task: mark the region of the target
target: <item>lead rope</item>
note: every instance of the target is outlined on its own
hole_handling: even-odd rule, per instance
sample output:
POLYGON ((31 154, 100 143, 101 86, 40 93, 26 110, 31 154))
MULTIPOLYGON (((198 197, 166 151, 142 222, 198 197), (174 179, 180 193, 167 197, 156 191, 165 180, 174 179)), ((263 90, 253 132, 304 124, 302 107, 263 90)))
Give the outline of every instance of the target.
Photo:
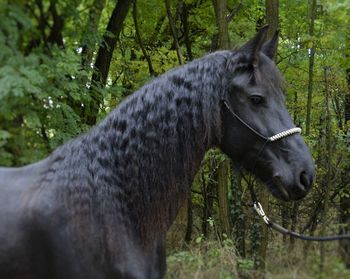
POLYGON ((265 213, 262 206, 258 201, 253 187, 253 183, 252 183, 250 178, 248 181, 241 171, 242 178, 247 182, 248 188, 250 192, 252 201, 253 201, 253 208, 262 219, 267 226, 279 232, 284 235, 288 235, 299 239, 311 241, 320 241, 318 242, 326 241, 330 241, 346 239, 350 240, 350 234, 346 234, 330 236, 324 236, 320 237, 316 236, 307 236, 287 229, 270 220, 266 214, 265 213))
MULTIPOLYGON (((346 239, 350 240, 350 234, 345 234, 339 235, 318 237, 316 236, 307 236, 287 229, 270 220, 264 211, 262 206, 258 200, 254 189, 252 180, 250 175, 249 180, 248 180, 243 173, 242 168, 239 168, 242 178, 246 181, 251 197, 253 204, 253 208, 262 219, 267 226, 275 230, 284 235, 288 235, 302 240, 315 241, 323 242, 324 241, 330 241, 346 239)), ((280 139, 291 135, 297 133, 301 133, 301 129, 297 127, 281 132, 271 137, 267 137, 263 135, 257 131, 237 115, 231 108, 224 99, 223 101, 225 105, 234 117, 235 117, 245 126, 250 130, 261 138, 265 140, 263 144, 258 153, 257 158, 254 163, 252 168, 254 171, 256 164, 257 160, 260 156, 266 145, 270 142, 276 141, 280 139)))

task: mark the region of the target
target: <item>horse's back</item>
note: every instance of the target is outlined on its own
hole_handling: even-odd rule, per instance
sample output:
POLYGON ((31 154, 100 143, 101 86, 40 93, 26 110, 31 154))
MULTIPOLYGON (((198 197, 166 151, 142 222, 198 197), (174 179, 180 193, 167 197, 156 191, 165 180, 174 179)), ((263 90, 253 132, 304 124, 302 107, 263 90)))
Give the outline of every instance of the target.
POLYGON ((29 187, 38 177, 42 172, 49 160, 48 158, 38 162, 28 165, 21 167, 0 167, 0 189, 7 186, 12 187, 16 186, 20 184, 24 187, 29 187))
POLYGON ((1 167, 0 170, 0 278, 42 278, 44 274, 40 275, 35 270, 41 270, 32 265, 40 264, 44 260, 41 245, 43 239, 38 238, 37 230, 40 230, 33 221, 31 217, 33 208, 37 206, 35 203, 35 195, 38 190, 38 182, 42 171, 45 167, 48 161, 44 160, 37 163, 22 167, 16 168, 9 168, 1 167), (30 252, 37 250, 35 253, 30 252), (38 260, 41 256, 42 260, 38 260), (37 248, 33 250, 32 247, 37 248))
POLYGON ((33 193, 37 190, 38 186, 38 182, 41 174, 47 163, 47 159, 45 159, 36 163, 22 167, 16 168, 12 168, 0 167, 0 216, 4 215, 6 211, 17 211, 25 207, 28 200, 33 193))

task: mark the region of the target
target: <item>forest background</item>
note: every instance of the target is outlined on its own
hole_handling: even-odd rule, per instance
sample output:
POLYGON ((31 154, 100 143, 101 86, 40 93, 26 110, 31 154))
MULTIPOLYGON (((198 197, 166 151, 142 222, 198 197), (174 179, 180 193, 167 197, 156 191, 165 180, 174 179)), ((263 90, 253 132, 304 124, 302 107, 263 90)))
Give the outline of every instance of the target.
MULTIPOLYGON (((271 197, 261 184, 255 185, 266 212, 286 228, 312 235, 350 233, 350 0, 310 0, 306 1, 250 0, 154 0, 147 1, 107 0, 0 0, 0 166, 19 166, 40 160, 66 141, 86 131, 106 115, 126 97, 151 79, 172 68, 219 49, 232 49, 241 45, 266 23, 270 25, 269 37, 279 28, 280 36, 277 63, 287 82, 286 103, 296 125, 302 127, 304 136, 311 150, 317 166, 317 179, 312 191, 305 200, 284 204, 271 197)), ((350 278, 350 242, 315 243, 303 242, 273 233, 258 218, 254 213, 244 179, 232 168, 231 161, 217 150, 211 150, 207 155, 193 184, 191 194, 168 235, 168 278, 350 278)))

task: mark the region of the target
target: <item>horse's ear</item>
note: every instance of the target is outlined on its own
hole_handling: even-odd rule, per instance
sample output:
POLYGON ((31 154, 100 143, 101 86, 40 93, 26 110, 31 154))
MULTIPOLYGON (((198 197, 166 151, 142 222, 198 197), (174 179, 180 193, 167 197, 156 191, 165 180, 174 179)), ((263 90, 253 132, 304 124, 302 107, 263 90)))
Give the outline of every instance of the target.
POLYGON ((256 66, 258 63, 259 55, 258 55, 264 42, 266 38, 268 27, 268 25, 265 25, 265 26, 261 28, 255 36, 239 49, 242 52, 246 53, 248 56, 250 61, 249 62, 253 64, 252 65, 256 66))
POLYGON ((272 38, 262 46, 262 52, 272 60, 274 60, 277 52, 278 41, 279 35, 279 31, 277 30, 272 38))

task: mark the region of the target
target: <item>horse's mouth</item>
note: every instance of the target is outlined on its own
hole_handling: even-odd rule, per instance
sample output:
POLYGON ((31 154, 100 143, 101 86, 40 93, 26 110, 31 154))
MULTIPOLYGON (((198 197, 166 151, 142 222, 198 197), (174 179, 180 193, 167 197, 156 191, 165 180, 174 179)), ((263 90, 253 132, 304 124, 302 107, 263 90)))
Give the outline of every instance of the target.
POLYGON ((299 200, 305 197, 307 193, 307 191, 296 186, 292 187, 289 187, 283 183, 283 181, 278 177, 274 177, 267 183, 266 184, 267 186, 272 195, 278 199, 279 199, 286 202, 299 200), (291 191, 290 189, 294 189, 296 191, 291 191))
POLYGON ((277 188, 277 192, 272 192, 272 194, 277 193, 274 195, 278 194, 277 197, 285 201, 289 201, 290 199, 290 195, 286 189, 282 182, 279 178, 274 177, 272 180, 273 183, 275 187, 276 190, 277 188))

